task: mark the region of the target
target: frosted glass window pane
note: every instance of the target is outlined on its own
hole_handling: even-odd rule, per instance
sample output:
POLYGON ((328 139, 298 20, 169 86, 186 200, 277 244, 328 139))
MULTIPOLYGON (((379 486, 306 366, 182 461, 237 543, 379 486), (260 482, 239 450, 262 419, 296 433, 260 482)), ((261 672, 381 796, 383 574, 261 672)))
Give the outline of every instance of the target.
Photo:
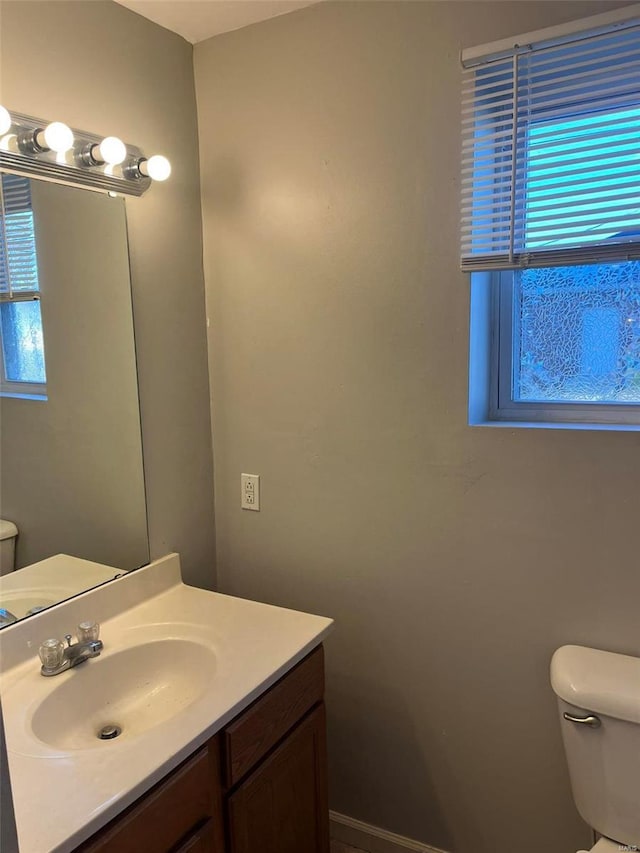
POLYGON ((46 380, 42 323, 40 303, 36 301, 25 302, 3 303, 0 307, 0 314, 5 380, 11 382, 27 382, 44 384, 46 380))
POLYGON ((514 354, 513 400, 523 402, 640 403, 640 261, 623 263, 522 270, 515 274, 514 354))

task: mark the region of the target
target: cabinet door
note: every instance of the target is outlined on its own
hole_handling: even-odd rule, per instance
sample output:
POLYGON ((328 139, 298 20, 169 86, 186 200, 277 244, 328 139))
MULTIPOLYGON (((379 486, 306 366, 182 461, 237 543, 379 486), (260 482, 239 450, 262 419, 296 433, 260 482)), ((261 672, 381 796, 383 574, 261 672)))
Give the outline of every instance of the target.
POLYGON ((325 714, 324 705, 320 704, 291 733, 281 744, 247 779, 228 799, 227 807, 230 843, 230 853, 329 853, 329 824, 327 790, 325 714))

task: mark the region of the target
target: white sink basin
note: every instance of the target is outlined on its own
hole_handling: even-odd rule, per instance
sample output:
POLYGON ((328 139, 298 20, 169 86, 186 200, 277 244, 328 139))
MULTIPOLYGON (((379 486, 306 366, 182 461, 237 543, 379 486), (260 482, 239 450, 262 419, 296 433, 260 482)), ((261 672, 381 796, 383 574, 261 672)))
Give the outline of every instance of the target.
POLYGON ((114 744, 127 741, 169 720, 193 703, 209 690, 216 671, 216 657, 210 648, 196 641, 170 638, 161 639, 132 646, 110 654, 91 659, 68 671, 47 680, 53 688, 36 707, 29 725, 32 736, 53 749, 65 751, 96 748, 107 749, 114 744), (104 726, 117 725, 123 732, 113 740, 101 741, 97 735, 104 726))

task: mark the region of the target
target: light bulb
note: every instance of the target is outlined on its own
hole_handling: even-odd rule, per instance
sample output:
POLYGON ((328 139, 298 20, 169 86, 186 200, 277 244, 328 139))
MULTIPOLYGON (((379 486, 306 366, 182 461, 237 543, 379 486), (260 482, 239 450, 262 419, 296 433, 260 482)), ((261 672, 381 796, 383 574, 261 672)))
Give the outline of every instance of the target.
POLYGON ((63 123, 59 122, 53 122, 46 127, 44 131, 44 139, 47 147, 57 153, 63 153, 69 150, 73 145, 74 141, 74 137, 70 128, 63 123))
POLYGON ((127 153, 125 144, 118 138, 113 136, 109 136, 102 140, 98 147, 99 158, 104 162, 110 165, 119 165, 125 160, 127 153))
POLYGON ((171 175, 171 165, 168 159, 161 155, 155 155, 146 160, 146 167, 148 176, 153 180, 158 181, 164 181, 171 175))
POLYGON ((9 151, 16 153, 18 152, 18 138, 16 134, 8 133, 1 137, 0 138, 0 150, 9 151))
POLYGON ((6 134, 9 130, 12 124, 12 120, 9 111, 4 107, 0 105, 0 136, 6 134))

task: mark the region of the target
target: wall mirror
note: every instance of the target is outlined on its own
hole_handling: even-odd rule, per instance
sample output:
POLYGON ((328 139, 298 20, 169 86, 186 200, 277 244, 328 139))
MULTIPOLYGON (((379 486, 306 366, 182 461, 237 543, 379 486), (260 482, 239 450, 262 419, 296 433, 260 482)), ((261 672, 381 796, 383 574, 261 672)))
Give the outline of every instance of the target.
POLYGON ((19 619, 38 607, 49 606, 115 576, 91 564, 98 563, 128 571, 149 562, 149 552, 125 206, 123 198, 2 172, 0 274, 0 531, 2 545, 0 607, 19 619), (15 542, 15 560, 12 564, 11 547, 15 542))

